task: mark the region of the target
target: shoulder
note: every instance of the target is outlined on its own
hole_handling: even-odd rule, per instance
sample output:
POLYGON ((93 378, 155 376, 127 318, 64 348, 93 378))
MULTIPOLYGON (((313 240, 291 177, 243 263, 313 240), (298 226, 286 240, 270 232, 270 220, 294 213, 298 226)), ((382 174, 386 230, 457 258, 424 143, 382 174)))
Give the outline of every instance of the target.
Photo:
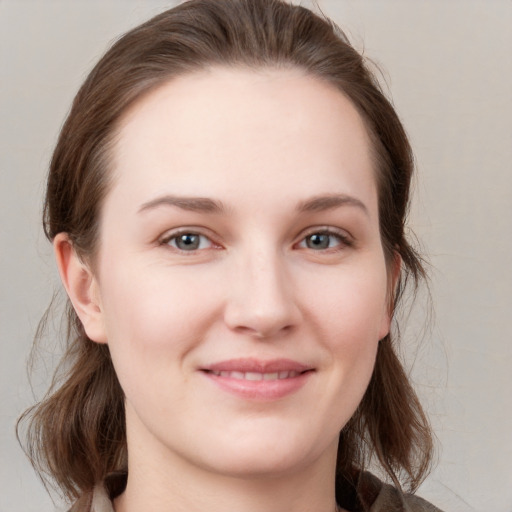
POLYGON ((370 509, 370 512, 441 512, 441 510, 425 500, 417 496, 409 494, 402 495, 393 487, 385 484, 381 492, 370 509))
POLYGON ((91 508, 93 496, 93 492, 92 491, 83 494, 73 505, 67 512, 90 512, 91 508))
POLYGON ((126 485, 126 473, 120 472, 109 475, 103 484, 99 484, 92 490, 81 496, 79 500, 75 502, 69 512, 114 512, 112 500, 120 494, 124 489, 126 485))
POLYGON ((103 486, 98 485, 94 490, 83 495, 79 500, 75 502, 73 506, 68 512, 114 512, 113 504, 107 491, 103 486))
POLYGON ((369 512, 442 512, 440 509, 418 496, 410 494, 405 494, 401 492, 393 486, 382 482, 374 476, 368 473, 364 473, 361 477, 363 481, 361 487, 363 494, 361 498, 368 508, 369 512), (371 489, 372 496, 370 502, 368 502, 364 493, 366 489, 371 489))
MULTIPOLYGON (((359 475, 357 483, 357 497, 351 493, 352 497, 348 510, 375 512, 442 512, 441 510, 418 496, 410 494, 404 494, 391 485, 382 482, 372 474, 366 472, 359 475)), ((126 474, 116 474, 110 476, 104 485, 99 485, 92 491, 83 495, 73 506, 69 512, 114 512, 112 499, 121 493, 126 483, 126 474)))

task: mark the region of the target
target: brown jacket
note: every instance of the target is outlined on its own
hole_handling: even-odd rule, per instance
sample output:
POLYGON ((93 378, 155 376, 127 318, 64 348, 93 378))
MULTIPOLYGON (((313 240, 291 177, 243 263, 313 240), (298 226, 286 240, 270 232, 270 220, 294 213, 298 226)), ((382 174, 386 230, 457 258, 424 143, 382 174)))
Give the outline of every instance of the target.
MULTIPOLYGON (((347 485, 343 487, 343 492, 339 492, 338 500, 340 506, 351 512, 443 512, 419 497, 409 494, 403 495, 394 487, 383 483, 370 473, 362 473, 359 477, 357 484, 358 492, 353 485, 347 485)), ((103 486, 98 486, 92 491, 82 496, 74 505, 69 512, 114 512, 112 500, 122 492, 126 484, 126 474, 116 474, 109 477, 103 486)))

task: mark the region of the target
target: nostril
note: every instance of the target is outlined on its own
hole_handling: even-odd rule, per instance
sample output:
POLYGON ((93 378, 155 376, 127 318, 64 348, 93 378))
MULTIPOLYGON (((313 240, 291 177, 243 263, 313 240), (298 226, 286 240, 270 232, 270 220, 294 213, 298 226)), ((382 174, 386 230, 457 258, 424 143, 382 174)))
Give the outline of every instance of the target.
POLYGON ((301 318, 300 309, 293 298, 276 293, 270 294, 264 294, 253 289, 249 292, 245 289, 240 290, 231 297, 225 305, 224 320, 227 326, 235 332, 260 338, 266 338, 291 333, 299 323, 301 318))

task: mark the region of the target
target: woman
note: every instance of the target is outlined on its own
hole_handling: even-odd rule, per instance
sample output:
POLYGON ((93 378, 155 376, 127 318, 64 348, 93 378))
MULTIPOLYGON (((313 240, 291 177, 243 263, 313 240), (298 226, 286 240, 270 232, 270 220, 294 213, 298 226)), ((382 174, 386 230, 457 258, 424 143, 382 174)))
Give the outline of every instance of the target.
POLYGON ((414 491, 430 468, 432 441, 428 422, 396 356, 390 332, 392 316, 408 277, 416 284, 425 272, 404 234, 413 158, 402 125, 359 55, 335 26, 307 10, 276 0, 191 0, 158 16, 123 36, 96 65, 77 95, 54 152, 49 173, 44 222, 69 299, 69 345, 58 378, 46 399, 30 412, 29 452, 35 465, 51 477, 74 504, 72 511, 129 512, 144 510, 331 511, 438 510, 403 490, 414 491), (364 470, 374 460, 393 485, 384 484, 364 470))

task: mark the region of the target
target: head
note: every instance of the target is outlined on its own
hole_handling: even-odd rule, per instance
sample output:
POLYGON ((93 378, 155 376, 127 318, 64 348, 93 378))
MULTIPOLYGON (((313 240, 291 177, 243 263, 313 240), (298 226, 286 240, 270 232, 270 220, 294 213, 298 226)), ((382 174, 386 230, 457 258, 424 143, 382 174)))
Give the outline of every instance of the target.
MULTIPOLYGON (((164 91, 173 94, 184 80, 188 88, 199 82, 244 77, 251 75, 313 83, 313 89, 336 95, 358 120, 367 145, 375 196, 375 215, 386 278, 387 313, 390 319, 408 277, 416 282, 424 275, 420 260, 407 241, 404 233, 413 163, 411 149, 399 119, 361 57, 338 28, 304 8, 273 0, 191 0, 150 20, 119 39, 94 68, 77 94, 53 155, 49 174, 44 219, 45 232, 50 240, 62 239, 96 278, 101 281, 103 220, 118 179, 119 146, 126 140, 130 118, 135 118, 164 91)), ((92 486, 109 472, 126 467, 125 400, 103 332, 87 330, 72 306, 68 305, 69 341, 64 381, 36 411, 35 421, 45 453, 42 457, 60 486, 71 497, 92 486), (60 425, 58 436, 47 428, 49 416, 60 425)), ((340 433, 337 468, 340 481, 351 478, 354 468, 361 468, 374 455, 392 479, 404 476, 414 488, 428 467, 431 449, 430 433, 424 414, 396 356, 391 335, 386 328, 375 345, 365 389, 340 433)))

